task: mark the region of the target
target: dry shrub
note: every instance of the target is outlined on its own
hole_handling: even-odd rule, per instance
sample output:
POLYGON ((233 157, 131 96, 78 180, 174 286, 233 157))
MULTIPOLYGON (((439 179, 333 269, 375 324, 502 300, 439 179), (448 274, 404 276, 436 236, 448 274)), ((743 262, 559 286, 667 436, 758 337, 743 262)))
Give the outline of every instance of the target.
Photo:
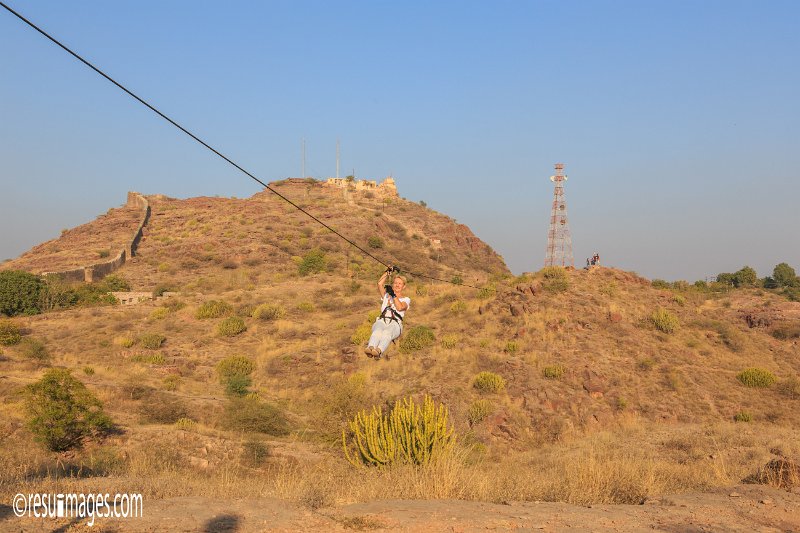
POLYGON ((22 341, 20 348, 21 355, 27 359, 33 360, 40 364, 47 363, 50 359, 50 354, 45 344, 40 340, 32 338, 27 338, 22 341))
POLYGON ((262 433, 275 436, 289 434, 289 426, 283 411, 277 407, 253 397, 244 397, 242 398, 231 398, 225 408, 222 423, 223 429, 248 433, 262 433))
POLYGON ((145 348, 153 350, 159 349, 166 340, 165 336, 159 333, 147 333, 140 335, 139 340, 140 344, 145 348))
POLYGON ((780 393, 787 396, 791 399, 800 399, 800 379, 795 376, 791 376, 780 383, 777 388, 780 393))
POLYGON ((256 307, 252 314, 252 317, 261 320, 276 320, 284 318, 286 315, 286 311, 281 305, 263 304, 256 307))
POLYGON ((161 393, 153 393, 146 396, 139 407, 138 411, 142 421, 146 423, 165 424, 176 424, 180 419, 189 418, 188 408, 182 400, 172 395, 161 393))

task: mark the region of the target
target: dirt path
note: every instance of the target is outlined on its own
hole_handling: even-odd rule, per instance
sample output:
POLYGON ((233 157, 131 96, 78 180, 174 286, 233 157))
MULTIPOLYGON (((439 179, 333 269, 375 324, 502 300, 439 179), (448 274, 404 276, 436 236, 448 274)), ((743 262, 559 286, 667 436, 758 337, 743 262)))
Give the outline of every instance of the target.
POLYGON ((623 532, 638 531, 691 532, 800 532, 800 491, 791 492, 754 485, 741 485, 713 492, 679 495, 650 501, 643 505, 605 505, 577 506, 560 503, 515 502, 509 504, 457 501, 388 500, 354 504, 313 511, 276 499, 216 501, 197 497, 175 498, 144 503, 144 518, 98 520, 91 530, 81 522, 45 522, 33 518, 17 519, 7 505, 0 505, 0 531, 128 531, 145 532, 168 531, 183 532, 334 531, 406 531, 415 532, 540 531, 623 532))

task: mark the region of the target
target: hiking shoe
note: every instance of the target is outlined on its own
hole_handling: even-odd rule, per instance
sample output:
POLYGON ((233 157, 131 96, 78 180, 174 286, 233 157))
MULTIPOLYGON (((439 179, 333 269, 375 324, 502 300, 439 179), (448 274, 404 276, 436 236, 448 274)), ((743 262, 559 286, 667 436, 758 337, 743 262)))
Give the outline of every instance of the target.
POLYGON ((374 348, 370 346, 367 346, 364 351, 367 356, 371 358, 374 357, 375 353, 374 352, 374 348))
POLYGON ((373 356, 376 360, 381 359, 382 355, 382 353, 380 349, 376 347, 374 348, 373 349, 373 356))

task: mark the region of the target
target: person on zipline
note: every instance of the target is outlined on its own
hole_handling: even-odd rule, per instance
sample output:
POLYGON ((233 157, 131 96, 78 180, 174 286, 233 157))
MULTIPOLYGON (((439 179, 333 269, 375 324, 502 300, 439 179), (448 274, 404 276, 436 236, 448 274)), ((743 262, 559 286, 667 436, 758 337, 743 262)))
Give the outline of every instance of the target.
POLYGON ((384 285, 392 269, 391 267, 383 273, 377 284, 379 292, 382 298, 381 314, 376 320, 372 328, 372 333, 364 352, 369 356, 379 360, 390 343, 401 335, 403 318, 410 305, 410 298, 402 296, 402 292, 407 284, 405 278, 399 275, 394 278, 392 285, 384 285))

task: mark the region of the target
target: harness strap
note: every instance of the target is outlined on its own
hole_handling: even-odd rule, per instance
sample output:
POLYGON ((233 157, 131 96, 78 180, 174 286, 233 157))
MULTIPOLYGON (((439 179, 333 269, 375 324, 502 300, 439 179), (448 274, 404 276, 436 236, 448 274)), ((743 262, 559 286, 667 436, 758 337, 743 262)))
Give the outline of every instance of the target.
POLYGON ((379 318, 385 320, 394 321, 398 322, 402 330, 402 323, 403 317, 394 309, 389 305, 383 309, 379 318), (387 316, 387 311, 391 312, 387 316))

